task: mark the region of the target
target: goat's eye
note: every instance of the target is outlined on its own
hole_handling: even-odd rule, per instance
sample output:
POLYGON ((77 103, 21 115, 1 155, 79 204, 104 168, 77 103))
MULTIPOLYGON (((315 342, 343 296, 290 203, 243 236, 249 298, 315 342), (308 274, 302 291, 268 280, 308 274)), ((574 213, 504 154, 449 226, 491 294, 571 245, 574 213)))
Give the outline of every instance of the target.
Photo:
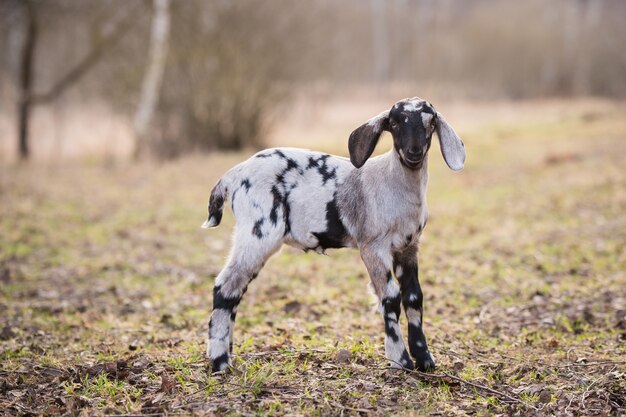
POLYGON ((395 129, 397 127, 397 123, 395 121, 391 120, 390 122, 390 126, 395 129))

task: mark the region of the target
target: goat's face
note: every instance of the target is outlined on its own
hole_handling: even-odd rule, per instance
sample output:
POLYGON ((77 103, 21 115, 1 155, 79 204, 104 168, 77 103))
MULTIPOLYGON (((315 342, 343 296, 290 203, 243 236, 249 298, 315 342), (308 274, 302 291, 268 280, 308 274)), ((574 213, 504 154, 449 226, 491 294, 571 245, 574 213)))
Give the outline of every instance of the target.
POLYGON ((445 161, 452 170, 457 171, 463 168, 465 159, 465 151, 463 143, 451 127, 428 101, 415 97, 397 102, 391 109, 380 114, 354 130, 350 136, 349 143, 350 158, 355 167, 360 168, 371 155, 383 131, 388 131, 392 134, 395 151, 403 165, 410 169, 416 170, 421 168, 431 144, 432 133, 436 132, 439 139, 441 150, 445 161))
POLYGON ((417 169, 421 168, 431 144, 431 138, 436 126, 436 113, 432 106, 427 102, 418 98, 413 98, 400 101, 393 106, 389 112, 387 126, 383 129, 388 131, 392 134, 394 147, 403 165, 411 169, 417 169))

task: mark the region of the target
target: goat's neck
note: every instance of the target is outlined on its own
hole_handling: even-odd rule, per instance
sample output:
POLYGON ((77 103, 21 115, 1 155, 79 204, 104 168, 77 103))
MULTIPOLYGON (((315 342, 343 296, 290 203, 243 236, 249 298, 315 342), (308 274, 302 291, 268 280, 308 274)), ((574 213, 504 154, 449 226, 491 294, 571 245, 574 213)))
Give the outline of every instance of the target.
POLYGON ((388 166, 390 171, 390 175, 392 179, 398 186, 402 190, 407 193, 407 197, 412 198, 416 198, 420 201, 425 201, 428 178, 428 155, 425 156, 423 164, 419 169, 413 170, 403 165, 396 151, 393 149, 383 156, 388 159, 388 166))

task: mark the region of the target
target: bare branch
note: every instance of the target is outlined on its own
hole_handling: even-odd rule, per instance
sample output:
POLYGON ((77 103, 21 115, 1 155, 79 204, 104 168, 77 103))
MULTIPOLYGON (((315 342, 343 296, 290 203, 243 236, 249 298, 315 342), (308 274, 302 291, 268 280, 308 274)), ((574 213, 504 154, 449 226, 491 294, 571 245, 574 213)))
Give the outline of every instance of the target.
POLYGON ((64 75, 45 93, 33 94, 25 98, 33 104, 44 104, 52 101, 56 99, 64 93, 66 89, 78 81, 94 66, 100 61, 101 57, 123 37, 130 29, 133 26, 136 8, 128 13, 115 24, 109 35, 105 37, 96 45, 72 68, 64 75))

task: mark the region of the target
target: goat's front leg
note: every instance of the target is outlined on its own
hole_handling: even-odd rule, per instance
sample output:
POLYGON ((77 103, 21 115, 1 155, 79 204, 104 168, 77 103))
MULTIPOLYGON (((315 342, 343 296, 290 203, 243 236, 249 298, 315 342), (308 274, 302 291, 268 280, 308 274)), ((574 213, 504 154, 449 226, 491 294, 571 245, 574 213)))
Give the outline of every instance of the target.
POLYGON ((422 327, 423 311, 423 295, 418 278, 418 272, 417 247, 410 247, 401 253, 395 254, 393 261, 395 274, 400 284, 400 288, 402 296, 402 302, 408 322, 408 338, 409 348, 411 355, 416 361, 417 368, 421 371, 430 371, 435 369, 435 363, 428 347, 422 327))
POLYGON ((414 365, 406 349, 399 324, 399 320, 401 309, 401 300, 400 289, 394 280, 391 271, 392 262, 391 255, 383 251, 375 250, 377 248, 365 247, 361 249, 361 256, 367 268, 373 286, 376 294, 381 304, 385 328, 385 347, 386 357, 390 360, 392 368, 399 368, 414 369, 414 365))

